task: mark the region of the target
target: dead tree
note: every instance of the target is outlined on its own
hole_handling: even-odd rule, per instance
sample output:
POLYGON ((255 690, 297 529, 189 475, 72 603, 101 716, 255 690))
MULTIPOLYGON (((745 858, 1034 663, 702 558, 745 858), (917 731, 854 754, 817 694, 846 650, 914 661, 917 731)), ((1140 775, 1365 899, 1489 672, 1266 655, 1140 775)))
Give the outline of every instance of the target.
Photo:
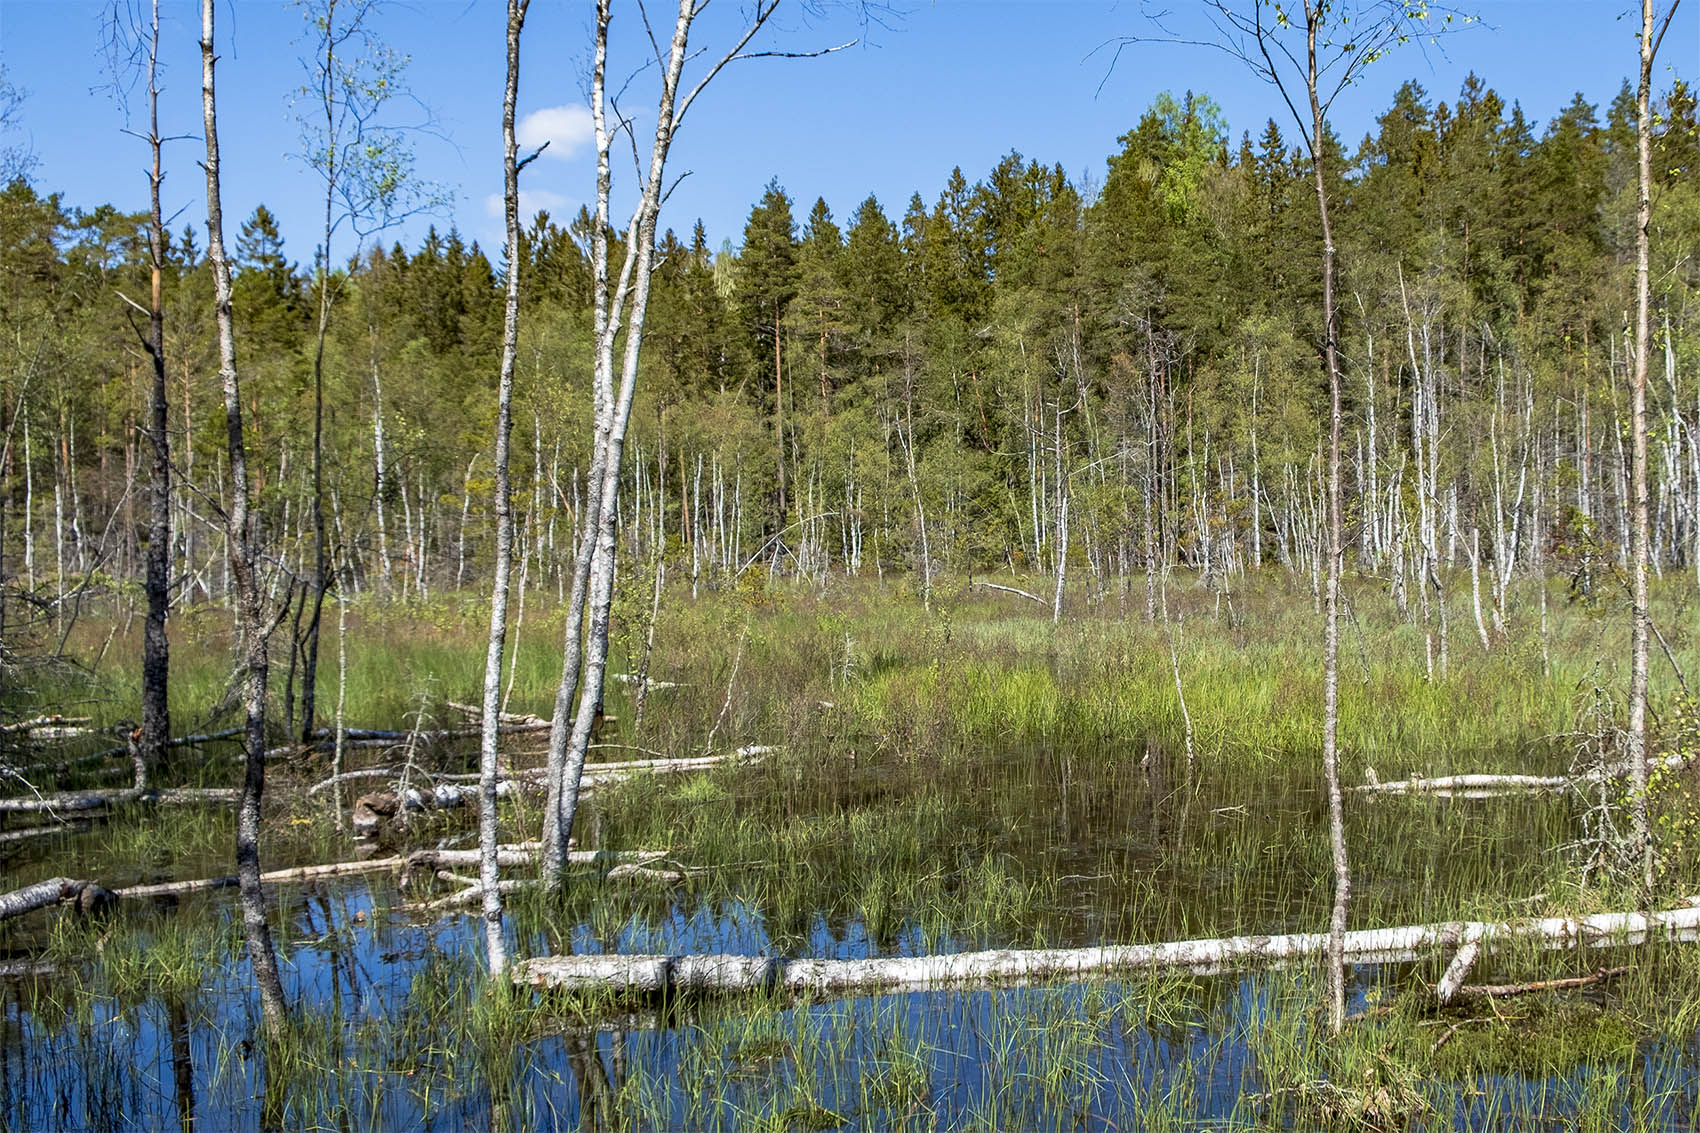
POLYGON ((1641 872, 1640 882, 1643 907, 1650 906, 1654 880, 1654 857, 1648 811, 1648 779, 1646 728, 1649 675, 1648 546, 1649 538, 1646 397, 1646 386, 1651 344, 1650 329, 1649 236, 1651 217, 1651 77, 1653 61, 1680 0, 1672 0, 1656 30, 1654 0, 1642 0, 1637 118, 1638 181, 1636 235, 1636 298, 1635 351, 1632 384, 1631 533, 1632 648, 1627 730, 1627 755, 1630 766, 1634 848, 1641 872))
POLYGON ((202 0, 202 95, 206 157, 208 259, 213 275, 221 383, 224 397, 231 489, 230 506, 226 516, 226 537, 235 598, 239 647, 243 674, 245 721, 243 740, 245 769, 238 811, 235 851, 244 935, 268 1028, 277 1031, 287 1022, 287 1007, 264 905, 258 844, 266 765, 266 704, 269 640, 278 620, 268 616, 257 572, 257 558, 250 518, 251 503, 232 316, 231 273, 224 245, 215 86, 214 0, 202 0))

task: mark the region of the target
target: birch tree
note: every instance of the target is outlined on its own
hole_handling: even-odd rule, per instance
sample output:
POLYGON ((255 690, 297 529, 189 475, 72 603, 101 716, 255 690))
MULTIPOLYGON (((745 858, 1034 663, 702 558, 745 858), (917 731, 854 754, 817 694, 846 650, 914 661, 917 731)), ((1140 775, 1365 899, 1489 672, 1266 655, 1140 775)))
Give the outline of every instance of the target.
MULTIPOLYGON (((670 39, 648 35, 659 84, 655 124, 646 161, 639 166, 638 197, 621 239, 624 252, 616 274, 610 263, 611 157, 621 133, 635 134, 634 123, 621 112, 607 81, 613 0, 597 0, 590 98, 597 154, 597 199, 592 237, 593 375, 593 448, 566 620, 562 679, 557 691, 549 749, 542 874, 546 886, 558 888, 563 884, 567 845, 577 808, 581 775, 604 689, 614 577, 621 459, 635 392, 654 263, 657 222, 666 193, 666 167, 672 143, 691 106, 727 64, 759 57, 808 57, 826 52, 752 51, 752 44, 786 0, 758 0, 746 9, 729 47, 717 54, 690 46, 693 26, 714 0, 679 0, 670 39), (686 66, 701 57, 707 64, 691 85, 681 89, 686 66)), ((639 7, 646 34, 656 29, 639 7)))
POLYGON ((1654 857, 1648 811, 1648 771, 1646 732, 1650 616, 1648 608, 1649 511, 1646 388, 1651 349, 1650 323, 1649 236, 1651 221, 1651 78, 1654 59, 1680 0, 1672 0, 1661 19, 1656 17, 1654 0, 1641 0, 1639 80, 1636 99, 1637 119, 1636 313, 1632 386, 1631 531, 1632 648, 1627 730, 1627 754, 1630 767, 1634 848, 1640 872, 1641 899, 1644 907, 1651 905, 1654 877, 1654 857))
POLYGON ((1322 322, 1319 349, 1328 388, 1323 614, 1324 671, 1322 757, 1329 810, 1329 833, 1334 880, 1328 971, 1331 1030, 1339 1032, 1345 1017, 1344 944, 1351 884, 1339 773, 1339 626, 1343 556, 1341 455, 1342 385, 1337 294, 1337 253, 1328 183, 1339 171, 1329 169, 1330 109, 1336 97, 1354 82, 1365 68, 1414 35, 1432 34, 1430 6, 1423 0, 1300 0, 1297 5, 1270 0, 1210 0, 1205 9, 1214 35, 1202 42, 1227 52, 1276 89, 1300 131, 1309 160, 1321 235, 1322 322))
POLYGON ((243 931, 267 1026, 275 1032, 287 1021, 287 1005, 265 910, 259 855, 260 818, 266 767, 266 703, 269 639, 277 621, 269 616, 258 576, 240 392, 231 304, 231 272, 224 246, 215 82, 214 0, 201 0, 202 103, 204 121, 208 256, 213 277, 221 383, 224 399, 231 494, 225 520, 228 555, 235 597, 245 716, 243 733, 244 775, 237 815, 236 854, 243 931))
POLYGON ((504 208, 506 232, 506 276, 503 339, 498 386, 498 410, 495 446, 495 506, 497 518, 497 540, 480 733, 480 785, 479 814, 480 876, 488 962, 492 979, 504 976, 508 962, 503 927, 497 846, 498 728, 508 599, 514 539, 509 463, 512 426, 512 400, 518 333, 519 276, 521 259, 518 187, 518 172, 525 163, 518 160, 515 121, 518 94, 520 38, 530 0, 508 0, 506 38, 507 73, 503 109, 504 163, 504 208))
MULTIPOLYGON (((314 550, 310 589, 303 597, 312 607, 299 647, 302 655, 301 737, 306 742, 315 726, 317 662, 323 603, 330 580, 331 556, 324 507, 324 390, 325 352, 333 308, 332 242, 341 228, 351 227, 359 241, 438 201, 435 189, 412 179, 412 156, 404 131, 381 123, 386 106, 407 92, 402 77, 407 62, 379 40, 370 26, 381 0, 315 0, 307 6, 307 20, 317 38, 314 53, 303 61, 309 80, 301 92, 311 109, 302 119, 304 159, 324 182, 321 240, 317 258, 317 309, 312 368, 313 414, 311 518, 314 550)), ((376 497, 387 579, 387 535, 381 519, 385 481, 381 371, 374 356, 372 366, 376 497)))

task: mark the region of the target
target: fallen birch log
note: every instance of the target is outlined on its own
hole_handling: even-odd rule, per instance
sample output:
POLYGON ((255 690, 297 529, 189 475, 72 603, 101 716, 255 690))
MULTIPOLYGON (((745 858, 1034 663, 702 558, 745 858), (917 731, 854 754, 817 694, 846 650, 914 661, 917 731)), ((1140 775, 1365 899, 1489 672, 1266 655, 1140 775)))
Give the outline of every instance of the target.
MULTIPOLYGON (((433 788, 409 790, 404 796, 393 792, 376 792, 357 798, 351 813, 351 825, 357 837, 376 838, 385 822, 405 813, 449 809, 472 805, 477 799, 477 788, 458 784, 472 784, 479 776, 470 774, 439 776, 440 782, 433 788)), ((587 764, 582 772, 580 797, 602 787, 643 774, 677 774, 705 770, 724 764, 763 757, 780 750, 770 745, 748 745, 723 755, 621 761, 587 764)), ((511 770, 498 779, 497 797, 507 797, 520 790, 536 793, 545 789, 546 767, 511 770)))
MULTIPOLYGON (((515 983, 572 990, 598 989, 637 994, 749 991, 771 988, 802 996, 933 989, 988 983, 1071 982, 1113 973, 1181 969, 1207 974, 1261 964, 1279 965, 1327 954, 1328 932, 1205 939, 1150 944, 1039 950, 1000 950, 917 957, 893 957, 847 960, 731 956, 573 955, 528 959, 514 966, 515 983)), ((1499 923, 1459 922, 1347 932, 1345 957, 1356 962, 1392 962, 1412 959, 1473 939, 1484 949, 1515 942, 1529 942, 1544 950, 1635 945, 1650 939, 1700 941, 1700 905, 1650 914, 1620 913, 1499 923)))
POLYGON ((68 717, 56 714, 44 715, 10 724, 0 725, 0 735, 10 735, 30 732, 41 729, 55 727, 80 727, 91 723, 91 717, 68 717))
MULTIPOLYGON (((664 691, 677 689, 685 686, 675 682, 648 679, 645 683, 646 691, 664 691)), ((641 679, 635 674, 622 672, 609 674, 610 678, 629 685, 637 685, 641 679)))
MULTIPOLYGON (((365 729, 343 729, 344 750, 389 747, 410 743, 429 744, 452 740, 477 738, 482 731, 478 726, 412 732, 401 730, 365 729)), ((266 754, 268 759, 307 752, 323 752, 333 750, 336 740, 335 729, 320 729, 314 733, 314 742, 310 744, 288 744, 269 749, 266 754)), ((533 734, 547 732, 551 726, 549 722, 534 719, 532 723, 498 724, 497 735, 533 734)))
MULTIPOLYGON (((0 895, 0 921, 58 904, 74 904, 80 911, 91 912, 123 899, 129 900, 168 897, 236 887, 238 878, 229 876, 137 885, 110 890, 92 881, 59 877, 51 879, 0 895)), ((276 870, 263 873, 260 879, 263 884, 289 884, 369 873, 400 870, 407 863, 403 857, 391 857, 371 860, 341 862, 276 870)))
MULTIPOLYGON (((1486 798, 1512 795, 1564 791, 1571 788, 1597 784, 1608 779, 1626 777, 1629 773, 1628 766, 1612 766, 1580 776, 1536 776, 1516 774, 1461 774, 1433 777, 1411 777, 1400 780, 1381 781, 1372 768, 1366 769, 1366 783, 1347 789, 1362 794, 1423 794, 1454 798, 1486 798)), ((1687 764, 1691 756, 1664 756, 1648 761, 1651 769, 1678 770, 1687 764)))
POLYGON ((111 892, 89 882, 63 877, 57 877, 40 882, 0 895, 0 920, 10 919, 40 909, 63 903, 75 903, 85 911, 91 911, 111 903, 113 896, 111 892))
MULTIPOLYGON (((407 869, 436 871, 444 868, 475 866, 480 864, 480 850, 421 849, 410 853, 405 860, 407 869)), ((568 863, 575 865, 628 864, 646 865, 665 858, 666 851, 641 850, 625 851, 597 850, 574 850, 568 852, 568 863)), ((498 847, 498 865, 504 868, 517 868, 537 863, 541 849, 540 843, 527 843, 514 846, 498 847)))
POLYGON ((90 824, 86 821, 67 821, 45 826, 30 827, 0 832, 0 844, 6 844, 70 833, 77 833, 87 829, 90 824))
MULTIPOLYGON (((521 714, 498 712, 497 717, 498 725, 527 725, 540 724, 546 727, 551 726, 551 721, 545 720, 533 714, 521 714)), ((483 718, 482 706, 446 701, 447 706, 471 720, 477 721, 483 718)))
MULTIPOLYGON (((366 794, 357 799, 350 815, 351 828, 357 837, 370 839, 377 836, 385 822, 405 813, 417 813, 454 808, 474 804, 478 794, 476 787, 463 787, 449 782, 424 789, 411 788, 404 792, 385 791, 366 794)), ((496 784, 497 797, 507 797, 522 789, 536 792, 543 789, 531 780, 506 778, 496 784)))
POLYGON ((1032 593, 1018 588, 979 580, 973 580, 972 585, 1012 594, 1028 599, 1048 608, 1052 605, 1050 601, 1032 593))
MULTIPOLYGON (((637 858, 612 867, 605 873, 604 881, 634 880, 680 882, 688 875, 685 870, 654 870, 645 863, 661 860, 664 855, 658 852, 629 852, 637 858)), ((468 882, 465 887, 450 895, 414 906, 421 911, 432 912, 473 907, 479 904, 484 892, 482 884, 476 880, 442 871, 436 875, 443 880, 459 880, 468 882)), ((509 879, 498 882, 500 894, 507 896, 536 887, 542 882, 534 879, 509 879)), ((600 865, 609 857, 593 850, 569 853, 569 860, 574 864, 600 865)))
POLYGON ((1569 777, 1561 776, 1546 777, 1514 774, 1464 774, 1427 778, 1413 778, 1383 782, 1374 777, 1372 770, 1365 784, 1349 788, 1353 793, 1370 794, 1432 794, 1444 797, 1490 797, 1506 794, 1535 793, 1564 790, 1573 782, 1569 777))

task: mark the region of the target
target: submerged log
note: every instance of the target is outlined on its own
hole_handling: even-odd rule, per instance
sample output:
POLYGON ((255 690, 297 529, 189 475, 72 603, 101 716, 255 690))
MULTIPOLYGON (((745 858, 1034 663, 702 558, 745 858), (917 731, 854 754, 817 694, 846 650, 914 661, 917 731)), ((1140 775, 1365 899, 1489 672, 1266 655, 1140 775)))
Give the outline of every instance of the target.
MULTIPOLYGON (((518 983, 572 990, 599 989, 633 993, 758 990, 769 986, 803 996, 933 989, 989 983, 1070 982, 1116 973, 1176 969, 1207 973, 1265 964, 1279 965, 1327 953, 1328 932, 1193 940, 1151 944, 1039 950, 1000 950, 917 957, 895 957, 855 960, 762 958, 729 956, 575 955, 536 958, 516 964, 512 978, 518 983)), ((1650 914, 1622 913, 1497 923, 1459 922, 1347 932, 1345 955, 1356 962, 1406 961, 1462 941, 1478 940, 1480 948, 1525 941, 1543 949, 1595 948, 1638 944, 1650 939, 1700 941, 1700 905, 1650 914)))

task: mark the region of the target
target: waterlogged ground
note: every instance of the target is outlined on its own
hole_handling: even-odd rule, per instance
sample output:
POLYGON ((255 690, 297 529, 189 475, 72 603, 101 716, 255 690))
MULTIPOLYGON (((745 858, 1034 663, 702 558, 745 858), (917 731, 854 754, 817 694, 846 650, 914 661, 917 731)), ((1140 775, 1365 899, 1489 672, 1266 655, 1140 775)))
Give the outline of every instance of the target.
MULTIPOLYGON (((1700 1115, 1700 949, 1673 945, 1622 953, 1496 955, 1473 978, 1504 983, 1629 968, 1604 985, 1440 1012, 1428 994, 1447 958, 1352 970, 1352 1022, 1339 1040, 1326 1038, 1317 967, 1208 976, 1143 975, 1082 984, 802 1001, 759 997, 659 1004, 493 992, 483 981, 480 932, 473 918, 424 914, 409 904, 437 894, 376 877, 278 893, 274 923, 297 1021, 281 1044, 263 1041, 229 898, 215 893, 93 920, 44 913, 0 927, 0 959, 47 959, 55 974, 0 984, 0 1125, 6 1128, 845 1129, 1695 1129, 1700 1115)), ((842 958, 1314 930, 1326 923, 1330 884, 1306 605, 1287 619, 1212 623, 1195 608, 1180 640, 1196 750, 1188 760, 1165 634, 1118 620, 1065 628, 967 604, 932 616, 765 601, 740 609, 686 607, 667 624, 655 671, 683 687, 651 701, 646 724, 605 738, 684 755, 704 750, 705 721, 721 720, 715 746, 780 742, 781 754, 751 765, 627 784, 595 796, 578 830, 585 846, 661 849, 693 874, 681 885, 632 885, 582 873, 562 900, 521 894, 508 914, 516 954, 706 952, 842 958), (739 636, 744 668, 727 693, 739 636)), ((1605 654, 1598 618, 1556 615, 1549 663, 1531 638, 1512 639, 1487 659, 1455 648, 1452 672, 1428 682, 1412 627, 1378 625, 1366 612, 1343 687, 1347 782, 1466 771, 1563 772, 1577 755, 1574 731, 1605 654)), ((1351 799, 1352 928, 1624 908, 1609 886, 1579 887, 1574 849, 1589 800, 1568 795, 1469 800, 1351 799)), ((232 834, 227 816, 178 810, 123 815, 79 833, 0 847, 7 888, 66 872, 114 885, 226 873, 232 834)), ((351 673, 351 685, 406 691, 387 705, 371 692, 360 723, 394 723, 408 705, 464 696, 445 624, 375 620, 363 628, 374 662, 435 674, 413 683, 377 667, 351 673)), ((268 811, 267 867, 355 857, 304 787, 324 773, 311 762, 279 764, 268 811)), ((1698 893, 1691 783, 1670 781, 1658 796, 1668 892, 1698 893)), ((464 815, 426 822, 383 851, 470 843, 464 815)), ((182 756, 167 778, 227 782, 229 762, 215 750, 182 756)), ((520 672, 515 708, 548 703, 547 663, 520 672)), ((503 815, 509 841, 535 832, 534 803, 503 815)), ((426 769, 465 771, 465 749, 424 752, 426 769)), ((629 721, 633 705, 619 693, 609 710, 629 721)))
MULTIPOLYGON (((1352 1009, 1366 1015, 1339 1050, 1320 1039, 1315 968, 1206 977, 1156 976, 1079 985, 868 997, 804 1004, 769 999, 653 1005, 544 999, 517 1009, 493 1008, 477 986, 481 940, 473 918, 425 919, 387 879, 281 893, 277 921, 300 1030, 286 1051, 264 1051, 229 904, 211 896, 134 912, 105 927, 66 921, 11 944, 45 949, 65 974, 6 986, 0 1085, 8 1129, 245 1128, 1104 1129, 1377 1123, 1388 1128, 1688 1128, 1700 1102, 1700 1043, 1655 1034, 1612 1007, 1620 993, 1504 1005, 1504 1019, 1432 1015, 1416 994, 1437 964, 1354 968, 1352 1009)), ((1321 812, 1304 775, 1268 778, 1255 805, 1224 801, 1232 786, 1165 754, 1086 763, 1086 751, 1021 745, 976 757, 960 775, 924 777, 903 758, 861 758, 826 791, 802 791, 793 761, 693 781, 635 785, 607 800, 595 824, 617 844, 652 823, 659 795, 679 860, 745 861, 745 867, 669 891, 636 891, 583 878, 566 905, 520 904, 512 920, 518 952, 725 952, 842 958, 1310 928, 1323 919, 1325 862, 1315 858, 1321 812)), ((1355 925, 1456 917, 1484 877, 1525 898, 1562 873, 1552 853, 1572 813, 1566 800, 1389 800, 1359 809, 1353 833, 1361 885, 1355 925)), ((80 843, 133 844, 119 825, 88 832, 8 868, 33 874, 80 843)), ((1680 955, 1639 959, 1634 994, 1692 976, 1680 955)), ((1586 973, 1600 958, 1525 960, 1543 975, 1586 973)))
MULTIPOLYGON (((291 957, 291 993, 311 1014, 345 1021, 305 1040, 286 1081, 269 1089, 249 1041, 255 1020, 239 973, 223 973, 176 1004, 150 998, 130 1006, 99 998, 73 1004, 47 988, 8 999, 1 1070, 8 1127, 17 1129, 228 1128, 551 1128, 763 1129, 1018 1128, 1115 1129, 1313 1123, 1303 1097, 1258 1102, 1305 1062, 1315 988, 1307 978, 1283 973, 857 999, 801 1006, 701 1005, 667 1014, 620 1015, 518 1041, 496 1065, 472 1037, 443 1034, 420 1001, 441 994, 477 946, 470 925, 358 927, 331 940, 310 936, 324 911, 301 908, 291 919, 304 938, 291 957)), ((1368 1094, 1338 1104, 1385 1107, 1388 1127, 1570 1129, 1689 1128, 1700 1097, 1700 1053, 1693 1044, 1623 1042, 1588 1051, 1566 1071, 1468 1073, 1451 1082, 1401 1080, 1391 1063, 1367 1058, 1368 1094)), ((747 909, 698 910, 633 940, 642 947, 751 949, 763 939, 747 909)), ((1355 971, 1353 1005, 1394 994, 1403 972, 1355 971)), ((816 945, 826 955, 864 955, 866 939, 839 939, 822 925, 816 945)), ((358 890, 328 899, 335 915, 372 907, 358 890)))

